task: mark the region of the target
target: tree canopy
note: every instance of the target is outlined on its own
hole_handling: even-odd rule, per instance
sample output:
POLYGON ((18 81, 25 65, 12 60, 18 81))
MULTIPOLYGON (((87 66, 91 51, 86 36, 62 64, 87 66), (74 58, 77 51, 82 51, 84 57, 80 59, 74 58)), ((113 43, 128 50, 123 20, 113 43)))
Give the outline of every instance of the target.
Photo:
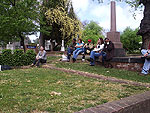
POLYGON ((104 37, 102 34, 102 32, 103 28, 99 26, 96 22, 92 21, 90 21, 90 23, 84 26, 82 35, 82 39, 86 42, 89 40, 87 39, 92 39, 92 42, 94 43, 98 42, 97 41, 100 37, 104 37))
POLYGON ((38 31, 39 26, 36 24, 38 20, 38 18, 37 18, 39 14, 38 7, 39 3, 35 0, 1 0, 0 3, 0 37, 1 41, 3 41, 7 43, 8 41, 12 41, 17 39, 20 38, 22 42, 22 46, 24 46, 24 38, 26 35, 33 34, 38 31))
POLYGON ((43 18, 46 23, 45 25, 41 24, 41 30, 44 27, 49 27, 52 29, 49 29, 47 34, 43 32, 40 33, 43 33, 43 38, 47 40, 51 39, 51 41, 54 40, 59 44, 61 44, 61 40, 64 39, 66 44, 70 39, 71 39, 75 37, 79 34, 80 34, 80 22, 77 18, 74 11, 71 0, 60 0, 56 1, 54 0, 50 0, 50 1, 43 3, 44 8, 43 13, 44 11, 44 16, 43 18))
POLYGON ((120 37, 121 41, 123 44, 123 48, 129 52, 130 53, 135 53, 133 52, 138 50, 139 50, 139 49, 141 46, 140 42, 142 42, 142 38, 143 37, 139 36, 136 35, 139 29, 132 30, 130 27, 127 27, 123 32, 120 37))

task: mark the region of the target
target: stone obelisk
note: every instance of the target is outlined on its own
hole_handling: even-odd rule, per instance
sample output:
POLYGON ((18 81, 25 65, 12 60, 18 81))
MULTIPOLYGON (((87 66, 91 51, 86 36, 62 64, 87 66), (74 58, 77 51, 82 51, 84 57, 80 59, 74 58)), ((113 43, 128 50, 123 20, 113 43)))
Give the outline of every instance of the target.
POLYGON ((107 33, 107 38, 108 38, 113 42, 115 47, 114 56, 116 57, 120 57, 125 56, 125 49, 124 51, 122 43, 120 41, 120 32, 117 32, 116 25, 116 5, 115 1, 111 1, 111 27, 110 25, 111 29, 110 27, 110 32, 107 33))

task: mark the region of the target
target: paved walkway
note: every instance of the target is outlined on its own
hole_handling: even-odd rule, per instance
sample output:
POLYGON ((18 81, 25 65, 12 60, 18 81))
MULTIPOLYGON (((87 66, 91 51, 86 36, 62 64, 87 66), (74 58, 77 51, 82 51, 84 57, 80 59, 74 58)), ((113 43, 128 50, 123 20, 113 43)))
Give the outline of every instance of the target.
POLYGON ((99 79, 108 81, 118 83, 127 84, 131 85, 140 86, 149 87, 150 89, 150 84, 148 83, 143 83, 131 81, 127 80, 119 79, 112 77, 107 77, 103 75, 100 75, 86 72, 75 70, 62 68, 54 67, 56 66, 49 64, 44 65, 42 66, 43 68, 54 69, 56 70, 65 72, 70 73, 77 74, 81 76, 89 77, 99 79))

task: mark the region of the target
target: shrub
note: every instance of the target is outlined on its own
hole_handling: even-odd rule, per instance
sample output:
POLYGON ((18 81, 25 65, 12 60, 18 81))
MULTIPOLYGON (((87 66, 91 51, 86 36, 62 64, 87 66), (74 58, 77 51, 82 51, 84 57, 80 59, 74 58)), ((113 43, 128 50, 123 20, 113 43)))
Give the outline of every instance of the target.
POLYGON ((14 52, 12 55, 12 51, 8 49, 4 49, 6 50, 3 50, 1 55, 0 56, 0 65, 4 65, 15 66, 19 66, 28 65, 32 63, 35 58, 36 55, 34 51, 32 50, 27 50, 25 54, 23 51, 24 50, 20 50, 18 49, 14 50, 14 52))
POLYGON ((3 50, 2 51, 2 55, 1 56, 2 60, 1 65, 7 65, 12 66, 13 64, 12 60, 13 62, 13 58, 12 51, 9 49, 5 49, 3 50))
POLYGON ((24 54, 23 50, 16 49, 15 51, 14 49, 13 60, 13 66, 20 66, 24 65, 23 60, 24 60, 23 55, 24 57, 23 53, 24 54))
POLYGON ((25 55, 24 56, 24 61, 25 59, 24 63, 26 63, 23 65, 30 65, 32 63, 36 56, 35 52, 32 50, 27 50, 25 55))

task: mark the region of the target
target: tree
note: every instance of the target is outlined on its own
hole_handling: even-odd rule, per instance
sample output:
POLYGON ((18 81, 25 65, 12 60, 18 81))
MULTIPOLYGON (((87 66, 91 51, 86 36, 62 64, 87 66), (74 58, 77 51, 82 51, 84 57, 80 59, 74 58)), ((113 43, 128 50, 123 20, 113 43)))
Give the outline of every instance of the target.
POLYGON ((36 24, 38 20, 38 18, 37 18, 39 14, 38 7, 39 3, 35 0, 1 0, 0 3, 0 35, 1 33, 0 37, 1 41, 2 41, 6 42, 15 40, 19 38, 21 40, 21 44, 25 51, 24 39, 26 35, 34 34, 34 33, 38 31, 39 26, 36 24))
POLYGON ((88 39, 92 39, 92 42, 94 43, 98 42, 97 41, 100 37, 104 37, 102 34, 102 29, 103 31, 102 27, 99 26, 96 22, 92 21, 88 24, 87 23, 83 29, 83 32, 82 37, 85 42, 87 42, 88 39))
POLYGON ((139 50, 139 49, 141 46, 140 42, 142 41, 142 37, 140 36, 138 36, 136 35, 139 29, 132 30, 130 27, 127 27, 123 32, 120 37, 121 41, 123 44, 123 48, 129 52, 129 53, 133 53, 134 51, 139 50))
POLYGON ((49 27, 52 28, 48 30, 48 33, 41 32, 40 35, 41 45, 45 46, 44 45, 44 40, 50 40, 51 38, 51 41, 55 40, 58 44, 59 45, 61 44, 61 40, 64 39, 66 44, 71 38, 76 37, 80 30, 80 25, 81 25, 76 16, 74 12, 73 5, 72 7, 72 2, 69 0, 62 0, 54 1, 56 0, 51 0, 44 3, 43 1, 43 6, 45 6, 44 10, 42 11, 45 15, 44 14, 43 20, 46 22, 45 25, 41 24, 41 28, 45 27, 49 27))

